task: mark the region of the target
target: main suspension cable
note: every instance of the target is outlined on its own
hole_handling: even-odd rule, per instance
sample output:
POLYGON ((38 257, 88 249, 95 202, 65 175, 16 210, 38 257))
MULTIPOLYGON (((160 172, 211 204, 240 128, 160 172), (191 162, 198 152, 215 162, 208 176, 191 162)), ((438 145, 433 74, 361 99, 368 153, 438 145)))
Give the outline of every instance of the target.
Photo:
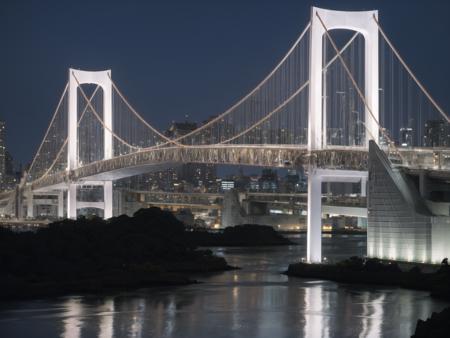
POLYGON ((219 121, 229 114, 246 100, 264 85, 281 66, 299 44, 305 35, 308 31, 312 23, 309 22, 299 37, 294 43, 285 56, 281 60, 277 65, 257 86, 245 96, 232 106, 222 113, 209 121, 198 128, 186 134, 174 139, 173 141, 177 142, 188 137, 193 135, 201 131, 216 122, 219 121))
POLYGON ((39 155, 42 148, 49 133, 53 123, 55 120, 58 113, 59 109, 68 90, 69 85, 68 81, 61 96, 54 113, 52 118, 40 145, 37 151, 28 170, 29 174, 30 173, 34 166, 36 160, 39 155))
MULTIPOLYGON (((40 180, 46 177, 51 171, 56 164, 64 149, 68 142, 68 137, 66 137, 66 138, 55 158, 51 165, 43 175, 37 179, 32 181, 31 183, 33 183, 38 180, 40 180)), ((77 122, 77 126, 78 128, 80 124, 89 106, 90 105, 86 104, 82 113, 79 118, 77 122)), ((91 102, 100 87, 101 86, 97 85, 89 100, 89 102, 91 102)))
POLYGON ((94 115, 99 121, 105 129, 109 131, 113 137, 114 137, 121 142, 131 148, 137 150, 142 149, 142 148, 134 146, 130 144, 114 133, 109 127, 105 125, 102 119, 97 112, 88 99, 77 78, 74 73, 72 71, 72 75, 76 81, 82 95, 87 102, 88 105, 94 115))
POLYGON ((108 72, 108 76, 114 89, 115 89, 117 93, 121 98, 127 106, 140 121, 148 128, 159 136, 166 141, 166 142, 167 143, 158 145, 159 146, 165 145, 169 143, 172 143, 178 146, 184 146, 184 145, 177 142, 176 141, 169 138, 160 132, 152 126, 144 119, 142 117, 131 105, 118 88, 114 82, 111 78, 110 74, 108 72))

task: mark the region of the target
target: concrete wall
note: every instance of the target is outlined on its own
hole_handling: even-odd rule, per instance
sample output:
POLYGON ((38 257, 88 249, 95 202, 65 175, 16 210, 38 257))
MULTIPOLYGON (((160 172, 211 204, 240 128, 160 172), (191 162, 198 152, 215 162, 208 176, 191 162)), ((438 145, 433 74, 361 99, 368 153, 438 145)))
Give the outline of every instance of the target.
POLYGON ((367 252, 369 257, 410 261, 429 262, 431 258, 431 215, 420 203, 417 197, 418 193, 410 186, 401 172, 392 168, 384 153, 371 141, 369 152, 369 184, 368 207, 367 252))
POLYGON ((439 263, 446 257, 450 257, 450 217, 446 216, 447 208, 446 203, 433 202, 427 201, 421 197, 417 188, 409 177, 399 169, 393 169, 383 152, 375 145, 371 144, 369 151, 369 186, 367 244, 368 256, 396 260, 439 263))
POLYGON ((450 217, 442 217, 438 216, 436 217, 432 217, 431 224, 432 222, 432 242, 431 261, 435 263, 440 263, 443 258, 450 258, 450 217))

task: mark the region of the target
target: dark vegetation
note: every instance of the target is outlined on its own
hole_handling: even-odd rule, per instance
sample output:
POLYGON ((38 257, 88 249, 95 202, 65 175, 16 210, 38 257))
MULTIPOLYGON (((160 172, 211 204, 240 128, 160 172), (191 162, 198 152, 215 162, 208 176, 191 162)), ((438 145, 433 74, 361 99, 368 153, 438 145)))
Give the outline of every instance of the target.
POLYGON ((415 333, 411 338, 445 338, 450 337, 450 306, 439 313, 433 312, 431 317, 424 321, 418 320, 415 333))
POLYGON ((224 258, 216 257, 208 250, 198 250, 189 237, 183 225, 170 213, 157 208, 140 209, 133 217, 121 216, 105 221, 97 218, 91 219, 66 220, 55 222, 35 232, 16 233, 9 230, 0 230, 0 299, 61 294, 72 292, 97 292, 120 288, 132 288, 156 285, 175 285, 191 283, 189 273, 219 271, 230 269, 224 258))
POLYGON ((104 221, 98 218, 57 221, 35 232, 15 232, 0 228, 0 299, 56 295, 77 292, 101 292, 116 289, 185 284, 195 282, 189 278, 192 273, 222 271, 233 268, 228 266, 224 258, 214 256, 210 250, 199 250, 197 246, 243 246, 292 244, 269 226, 247 225, 228 228, 219 233, 211 233, 204 231, 190 231, 169 212, 156 208, 140 209, 132 218, 124 215, 104 221))
POLYGON ((221 232, 193 231, 187 234, 190 242, 194 245, 199 246, 259 246, 282 245, 290 245, 294 243, 277 232, 270 226, 248 224, 246 225, 240 225, 226 228, 221 232))
POLYGON ((443 298, 450 299, 450 267, 446 264, 442 264, 438 271, 431 273, 423 273, 417 265, 408 271, 402 271, 396 262, 384 262, 378 259, 365 259, 358 257, 352 257, 336 264, 314 264, 300 263, 290 264, 286 275, 307 278, 317 278, 331 280, 344 283, 369 284, 396 286, 413 289, 430 291, 432 296, 443 298))

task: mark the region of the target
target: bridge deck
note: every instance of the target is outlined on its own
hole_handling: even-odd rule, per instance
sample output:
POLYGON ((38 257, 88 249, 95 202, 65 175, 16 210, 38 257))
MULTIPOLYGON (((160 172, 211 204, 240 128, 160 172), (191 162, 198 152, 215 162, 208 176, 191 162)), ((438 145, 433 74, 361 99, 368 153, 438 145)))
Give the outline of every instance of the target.
MULTIPOLYGON (((323 150, 309 151, 305 145, 216 145, 209 146, 153 148, 88 164, 72 171, 64 171, 49 175, 32 183, 31 186, 33 190, 49 190, 63 186, 70 182, 97 181, 105 181, 114 180, 150 172, 179 163, 203 163, 241 165, 286 168, 295 168, 305 164, 320 168, 354 170, 366 171, 368 166, 368 152, 366 148, 333 146, 323 150)), ((450 171, 450 149, 416 148, 405 148, 400 150, 401 154, 401 164, 399 155, 393 158, 393 163, 406 168, 438 171, 450 171)))

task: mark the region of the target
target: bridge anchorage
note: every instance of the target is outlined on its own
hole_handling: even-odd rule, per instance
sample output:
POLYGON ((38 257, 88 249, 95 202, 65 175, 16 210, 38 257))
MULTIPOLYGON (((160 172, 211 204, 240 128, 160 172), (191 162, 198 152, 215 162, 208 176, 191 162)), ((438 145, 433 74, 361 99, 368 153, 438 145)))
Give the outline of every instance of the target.
MULTIPOLYGON (((431 248, 404 248, 409 253, 387 253, 383 248, 383 221, 371 196, 379 196, 376 180, 388 182, 380 172, 373 175, 367 171, 384 169, 389 177, 396 177, 391 186, 403 185, 395 191, 405 194, 407 184, 403 176, 415 172, 425 182, 423 176, 446 177, 450 169, 450 148, 431 142, 427 123, 450 124, 450 119, 412 72, 379 25, 378 11, 349 12, 328 10, 312 7, 310 21, 288 52, 268 75, 251 91, 228 109, 187 134, 172 139, 158 131, 139 114, 114 82, 110 70, 95 72, 69 69, 69 78, 44 137, 28 170, 17 189, 0 195, 0 207, 3 212, 18 217, 32 217, 39 196, 57 195, 58 217, 76 218, 79 210, 85 208, 101 209, 105 218, 113 217, 113 181, 157 170, 160 166, 176 163, 207 163, 244 165, 268 167, 305 167, 308 172, 308 212, 307 261, 321 262, 321 187, 323 182, 360 182, 363 196, 368 185, 369 224, 375 232, 368 231, 368 254, 380 257, 394 256, 402 258, 407 255, 431 260, 431 248), (338 44, 335 36, 343 30, 353 32, 344 44, 338 44)), ((415 202, 411 213, 418 211, 415 202)))

